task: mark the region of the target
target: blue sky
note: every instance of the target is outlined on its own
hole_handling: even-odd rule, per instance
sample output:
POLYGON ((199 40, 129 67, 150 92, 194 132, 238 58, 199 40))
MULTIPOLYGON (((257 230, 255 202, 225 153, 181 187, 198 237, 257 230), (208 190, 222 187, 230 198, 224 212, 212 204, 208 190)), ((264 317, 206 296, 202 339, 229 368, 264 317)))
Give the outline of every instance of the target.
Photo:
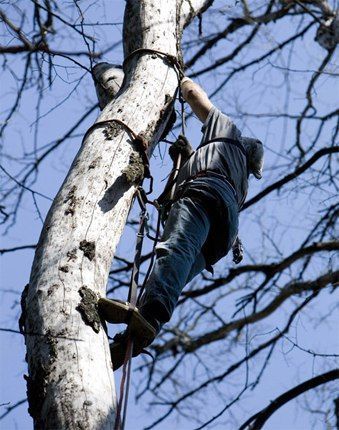
MULTIPOLYGON (((294 138, 294 126, 283 118, 267 119, 244 117, 241 112, 280 113, 286 111, 299 113, 304 105, 305 73, 293 73, 288 76, 284 70, 287 64, 295 70, 313 70, 322 60, 324 52, 314 41, 315 27, 302 42, 293 46, 293 61, 288 64, 292 52, 286 51, 276 56, 274 66, 263 64, 240 79, 236 78, 212 100, 217 106, 232 117, 245 135, 260 137, 264 141, 266 152, 266 170, 263 181, 251 180, 250 195, 254 195, 282 174, 284 163, 289 161, 286 149, 294 138)), ((283 255, 287 255, 298 246, 308 227, 308 220, 334 199, 329 191, 318 189, 311 194, 303 190, 309 178, 302 178, 282 196, 274 193, 261 204, 241 215, 241 234, 246 246, 246 263, 258 258, 269 263, 276 254, 274 247, 263 231, 271 234, 283 255)), ((76 69, 64 70, 65 60, 57 59, 59 66, 59 79, 55 79, 53 90, 45 89, 38 138, 39 147, 61 136, 95 101, 95 92, 90 77, 86 74, 78 87, 63 81, 75 82, 85 73, 76 69), (72 94, 63 104, 49 112, 68 96, 71 88, 72 94)), ((334 366, 333 360, 314 359, 284 341, 278 345, 279 350, 267 371, 255 396, 248 394, 243 402, 230 411, 242 421, 287 389, 291 388, 291 383, 297 383, 334 366)), ((303 347, 322 352, 334 352, 338 345, 336 334, 338 319, 330 313, 335 301, 334 295, 324 291, 320 300, 296 321, 290 336, 299 339, 303 347), (327 313, 329 318, 320 320, 327 313)), ((33 255, 32 249, 1 255, 1 308, 0 327, 16 329, 20 310, 19 304, 21 291, 28 281, 33 255)), ((0 333, 1 344, 0 365, 1 386, 0 403, 13 403, 26 397, 26 389, 23 375, 26 371, 24 342, 20 334, 0 333)), ((19 157, 33 146, 36 96, 34 88, 27 92, 21 103, 20 111, 13 119, 4 139, 4 153, 19 157)), ((56 194, 81 143, 81 135, 66 141, 41 167, 38 179, 31 187, 52 198, 56 194)), ((34 207, 31 194, 27 193, 22 202, 16 224, 1 237, 1 248, 11 247, 36 243, 41 229, 41 222, 34 207)), ((267 430, 310 429, 307 413, 293 401, 274 415, 266 426, 267 430)), ((128 429, 140 428, 150 423, 158 411, 147 403, 148 397, 141 399, 134 407, 133 388, 129 408, 128 429)), ((291 29, 286 22, 271 29, 264 28, 246 55, 250 57, 282 40, 291 29)), ((124 1, 114 0, 114 2, 102 2, 102 11, 94 5, 87 10, 88 21, 122 22, 124 1)), ((330 111, 336 104, 336 96, 333 90, 334 79, 329 75, 322 79, 317 89, 317 105, 319 114, 330 111)), ((0 423, 1 430, 32 429, 32 423, 24 403, 0 423)), ((152 162, 153 175, 157 179, 155 194, 159 192, 171 164, 163 144, 160 151, 156 150, 152 162)), ((265 337, 268 332, 282 326, 290 309, 290 304, 283 306, 274 316, 273 320, 257 332, 252 327, 248 334, 249 338, 260 336, 265 337)), ((3 73, 1 87, 3 107, 12 102, 17 83, 10 73, 3 73)), ((209 91, 222 81, 231 66, 227 66, 197 80, 209 91)), ((122 26, 114 25, 100 30, 100 46, 120 40, 122 26)), ((214 415, 220 408, 220 399, 213 392, 203 395, 201 400, 207 415, 214 415)), ((130 257, 133 253, 133 233, 128 226, 117 252, 130 257)), ((195 428, 194 423, 184 417, 178 425, 173 417, 158 427, 164 430, 176 428, 187 430, 195 428)), ((200 123, 194 118, 188 121, 188 136, 195 147, 200 138, 200 123)), ((215 27, 222 27, 223 14, 217 13, 222 2, 216 2, 211 20, 202 24, 211 25, 215 16, 215 27)), ((118 45, 104 60, 114 63, 122 63, 122 48, 118 45)), ((213 347, 212 351, 219 368, 225 355, 222 342, 213 347)), ((2 155, 2 161, 10 173, 18 172, 19 167, 17 163, 2 155)), ((326 256, 309 270, 309 278, 317 276, 324 266, 326 256)), ((36 197, 40 212, 45 217, 50 204, 48 200, 36 197)), ((229 256, 216 267, 216 274, 221 273, 232 264, 229 256)), ((219 43, 217 55, 237 42, 232 39, 219 43)), ((79 131, 80 135, 93 123, 98 111, 89 117, 79 131)), ((20 73, 23 62, 10 57, 10 66, 20 73)), ((227 413, 213 428, 226 428, 227 413)), ((223 317, 230 319, 234 309, 230 307, 223 310, 223 317)), ((314 132, 312 123, 306 129, 304 140, 314 132)), ((232 393, 232 388, 224 384, 222 393, 232 393)), ((133 378, 133 384, 140 385, 137 371, 133 378)), ((211 60, 208 56, 200 63, 208 65, 211 60)), ((196 33, 196 22, 188 32, 196 33)), ((70 44, 76 47, 79 42, 70 40, 70 44)), ((323 429, 320 421, 314 428, 323 429)), ((330 70, 338 70, 331 63, 330 70)), ((240 381, 232 380, 235 387, 240 381)), ((322 134, 319 144, 324 144, 322 134)), ((225 13, 237 13, 228 9, 225 13)), ((289 25, 298 25, 291 21, 289 25)))

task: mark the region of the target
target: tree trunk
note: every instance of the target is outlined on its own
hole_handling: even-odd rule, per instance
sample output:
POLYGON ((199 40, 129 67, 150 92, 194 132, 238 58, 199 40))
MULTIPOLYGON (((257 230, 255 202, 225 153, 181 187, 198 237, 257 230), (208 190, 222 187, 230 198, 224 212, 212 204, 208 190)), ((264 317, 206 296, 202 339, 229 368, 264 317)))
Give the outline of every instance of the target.
MULTIPOLYGON (((104 296, 111 262, 128 214, 135 188, 131 183, 127 183, 123 172, 127 167, 138 176, 140 165, 140 157, 131 144, 131 136, 125 128, 115 123, 104 123, 90 128, 66 178, 51 207, 46 219, 36 251, 29 284, 23 293, 21 326, 24 330, 27 347, 28 371, 27 384, 29 411, 34 420, 34 429, 112 429, 115 416, 115 388, 107 338, 98 315, 96 305, 98 297, 104 296)), ((96 123, 114 119, 121 120, 137 133, 142 132, 154 146, 166 123, 166 108, 171 103, 178 81, 176 70, 164 57, 144 52, 131 57, 125 68, 125 80, 117 97, 108 103, 98 118, 96 123)), ((157 0, 128 0, 126 7, 124 29, 124 41, 125 57, 138 48, 155 49, 177 56, 183 27, 197 14, 209 6, 213 0, 157 0)))

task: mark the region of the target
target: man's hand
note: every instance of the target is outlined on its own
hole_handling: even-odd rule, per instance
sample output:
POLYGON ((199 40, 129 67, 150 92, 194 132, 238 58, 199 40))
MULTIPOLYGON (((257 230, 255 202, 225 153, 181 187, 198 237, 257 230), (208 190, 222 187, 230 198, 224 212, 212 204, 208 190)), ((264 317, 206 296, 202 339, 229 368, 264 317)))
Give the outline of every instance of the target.
POLYGON ((179 135, 178 139, 170 146, 169 150, 169 154, 173 162, 174 162, 175 164, 179 154, 181 154, 181 160, 183 164, 190 156, 194 151, 192 147, 184 135, 179 135))
POLYGON ((197 116, 201 122, 205 122, 209 112, 213 106, 207 95, 203 89, 189 78, 185 77, 182 80, 180 85, 182 94, 184 99, 188 102, 191 107, 193 111, 197 116))

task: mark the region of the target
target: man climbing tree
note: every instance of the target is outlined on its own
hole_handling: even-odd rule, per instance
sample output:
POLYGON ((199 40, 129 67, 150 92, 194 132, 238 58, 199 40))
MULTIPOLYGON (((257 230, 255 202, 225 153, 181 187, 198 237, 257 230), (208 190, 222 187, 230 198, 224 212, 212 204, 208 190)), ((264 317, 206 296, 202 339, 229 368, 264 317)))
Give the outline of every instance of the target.
MULTIPOLYGON (((20 329, 25 335, 28 362, 27 391, 30 412, 36 428, 75 428, 110 429, 115 421, 115 393, 107 339, 97 312, 97 298, 105 295, 109 270, 116 247, 125 224, 135 190, 144 175, 144 152, 152 149, 162 134, 168 121, 182 68, 180 41, 183 30, 197 14, 201 13, 212 4, 212 0, 198 0, 166 2, 127 0, 124 21, 124 83, 117 97, 107 104, 96 121, 85 134, 81 147, 71 168, 49 211, 37 246, 29 283, 22 296, 22 315, 20 319, 20 329)), ((100 106, 106 105, 100 99, 100 106)))
MULTIPOLYGON (((0 165, 2 178, 0 216, 6 234, 0 253, 9 276, 1 291, 3 305, 1 331, 12 321, 3 351, 9 354, 4 374, 11 389, 2 394, 0 416, 6 429, 12 427, 13 414, 21 429, 28 426, 19 408, 27 401, 35 429, 111 429, 117 421, 114 381, 109 344, 97 306, 100 297, 125 297, 133 262, 129 255, 128 239, 115 251, 128 216, 131 227, 136 225, 131 205, 145 172, 145 146, 149 157, 170 122, 170 114, 183 73, 205 85, 211 100, 234 120, 244 134, 267 137, 269 154, 266 158, 265 181, 252 181, 249 197, 242 207, 241 236, 246 243, 246 263, 236 268, 217 264, 213 278, 204 272, 182 292, 174 314, 150 348, 155 361, 145 360, 133 379, 140 410, 151 404, 151 413, 133 428, 152 428, 168 418, 174 427, 181 417, 180 428, 211 427, 211 422, 233 430, 257 411, 257 399, 265 393, 268 402, 296 384, 296 379, 313 382, 311 376, 334 366, 335 352, 334 294, 339 280, 334 258, 339 246, 335 233, 338 219, 336 161, 338 134, 338 111, 334 92, 337 69, 334 50, 339 41, 337 3, 333 0, 288 0, 215 2, 198 0, 126 0, 70 1, 36 0, 28 2, 3 2, 0 13, 4 92, 0 136, 5 136, 0 165), (118 94, 111 78, 103 79, 95 61, 123 63, 118 73, 125 78, 118 94), (30 260, 23 259, 29 250, 36 250, 29 283, 22 296, 20 330, 25 337, 28 367, 24 362, 25 352, 21 336, 14 335, 20 311, 14 297, 28 281, 30 260), (96 120, 98 101, 94 94, 92 76, 97 87, 102 112, 96 120), (195 25, 182 33, 195 16, 195 25), (38 244, 36 244, 42 221, 44 227, 38 244)), ((169 186, 159 202, 166 203, 166 197, 183 220, 183 203, 190 201, 197 214, 208 215, 209 231, 200 256, 207 266, 219 244, 225 246, 227 210, 223 193, 233 201, 230 186, 216 175, 194 176, 193 154, 180 175, 177 188, 169 186), (224 211, 220 224, 212 219, 224 211), (216 214, 213 204, 222 207, 216 214)), ((310 394, 309 415, 328 417, 327 426, 335 420, 330 387, 310 394)), ((167 162, 161 143, 152 158, 151 172, 158 184, 167 162)), ((169 153, 182 167, 192 149, 180 138, 169 153)), ((172 309, 165 316, 150 312, 151 336, 139 336, 138 345, 149 343, 172 309)), ((165 237, 157 250, 158 262, 171 258, 165 237)), ((285 428, 311 428, 303 407, 301 426, 290 421, 285 428)), ((130 329, 139 327, 138 313, 131 311, 130 329)), ((233 181, 227 168, 226 178, 234 189, 244 182, 233 181)), ((192 253, 178 262, 187 270, 192 253)), ((198 150, 198 154, 218 146, 212 142, 198 150)), ((242 155, 230 141, 228 147, 242 160, 242 155)), ((144 265, 152 254, 143 252, 141 259, 144 265)), ((116 352, 124 350, 123 342, 116 342, 116 352)), ((188 278, 171 293, 172 300, 188 278)), ((164 208, 164 216, 169 216, 170 203, 164 208)), ((149 233, 154 228, 150 211, 149 233)), ((146 294, 156 291, 149 283, 146 294)))
MULTIPOLYGON (((129 337, 133 338, 133 355, 137 356, 146 347, 151 344, 162 325, 170 319, 184 286, 205 268, 209 268, 229 252, 236 239, 238 230, 238 214, 246 198, 248 186, 248 177, 251 173, 258 179, 262 178, 263 158, 263 146, 259 140, 243 137, 233 122, 213 105, 201 87, 188 78, 181 80, 181 90, 184 98, 202 123, 203 139, 195 152, 183 136, 169 149, 176 169, 178 156, 181 165, 176 181, 178 185, 173 204, 169 212, 162 238, 156 249, 156 258, 153 270, 147 282, 139 309, 127 302, 105 299, 99 300, 99 310, 106 320, 113 323, 126 323, 130 326, 125 332, 116 336, 111 348, 113 368, 118 369, 124 362, 129 337)), ((174 184, 170 180, 160 200, 164 203, 174 184)))

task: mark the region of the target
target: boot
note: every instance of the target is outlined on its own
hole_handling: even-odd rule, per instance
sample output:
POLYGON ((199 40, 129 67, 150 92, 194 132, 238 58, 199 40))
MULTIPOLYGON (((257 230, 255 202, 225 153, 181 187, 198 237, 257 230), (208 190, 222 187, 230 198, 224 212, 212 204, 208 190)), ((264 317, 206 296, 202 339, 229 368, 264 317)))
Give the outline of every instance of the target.
POLYGON ((142 316, 137 307, 133 307, 130 303, 112 299, 101 298, 98 302, 98 310, 101 317, 108 322, 118 324, 123 323, 128 324, 128 329, 122 333, 116 335, 110 345, 111 357, 114 371, 124 364, 128 341, 129 337, 133 342, 133 357, 139 355, 145 348, 151 344, 156 336, 157 332, 156 328, 152 325, 142 316))

